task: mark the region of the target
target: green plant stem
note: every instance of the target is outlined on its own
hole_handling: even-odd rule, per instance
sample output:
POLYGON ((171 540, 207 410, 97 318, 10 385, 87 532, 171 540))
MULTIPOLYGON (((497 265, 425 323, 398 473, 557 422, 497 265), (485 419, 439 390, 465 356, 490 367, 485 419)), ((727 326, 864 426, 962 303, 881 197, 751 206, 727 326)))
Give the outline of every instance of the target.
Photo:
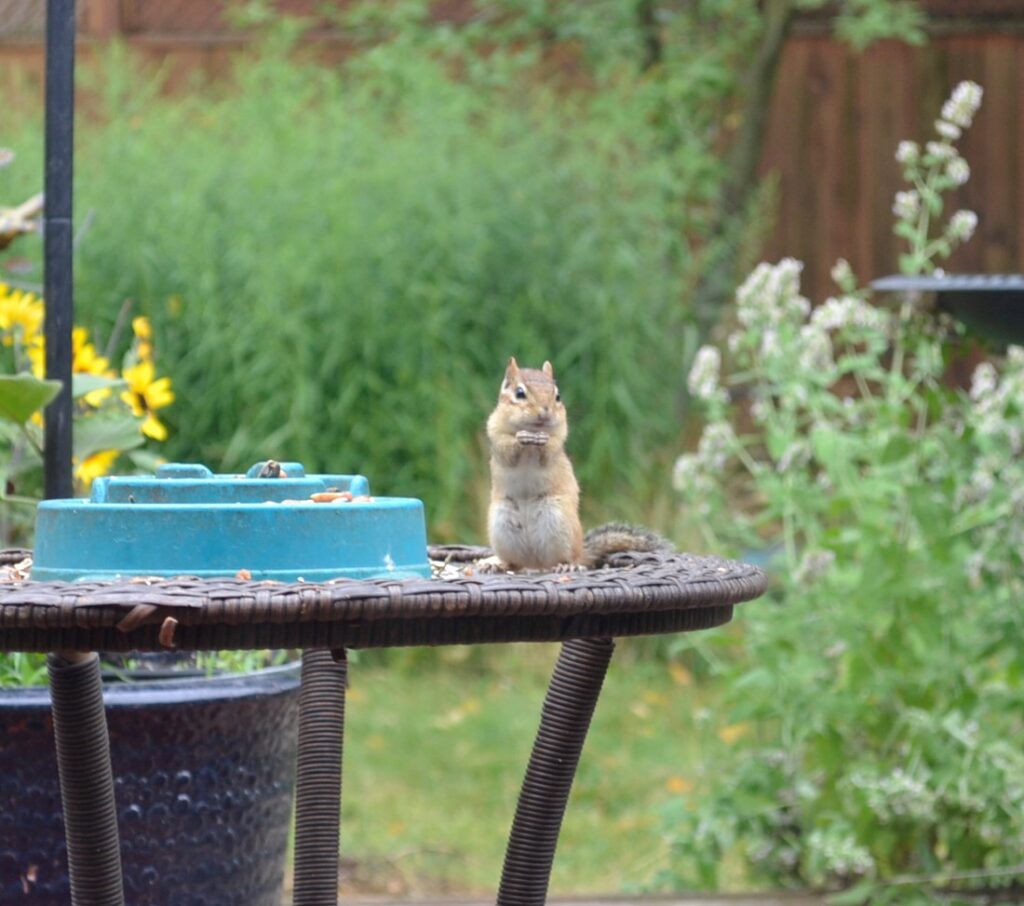
POLYGON ((38 499, 30 497, 18 495, 14 495, 0 494, 0 501, 18 505, 35 506, 39 503, 38 499))
POLYGON ((40 458, 43 456, 43 450, 41 445, 35 440, 26 424, 19 424, 20 431, 24 439, 40 458))

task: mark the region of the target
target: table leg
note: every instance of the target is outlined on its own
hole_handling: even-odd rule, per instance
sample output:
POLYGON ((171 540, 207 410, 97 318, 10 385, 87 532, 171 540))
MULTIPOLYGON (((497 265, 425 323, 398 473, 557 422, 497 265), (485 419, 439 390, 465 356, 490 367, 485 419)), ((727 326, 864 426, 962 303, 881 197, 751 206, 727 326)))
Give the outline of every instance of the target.
POLYGON ((497 901, 498 906, 541 906, 545 902, 555 850, 568 797, 584 742, 614 647, 612 639, 584 639, 566 642, 563 646, 544 703, 541 721, 519 799, 507 849, 497 901))
POLYGON ((54 728, 73 906, 124 906, 124 894, 110 749, 102 692, 98 654, 69 653, 48 655, 48 666, 54 728))
POLYGON ((347 661, 343 650, 335 656, 328 650, 308 650, 303 653, 301 680, 296 795, 296 815, 294 869, 294 906, 337 906, 339 863, 339 831, 342 775, 341 770, 342 758, 347 661))

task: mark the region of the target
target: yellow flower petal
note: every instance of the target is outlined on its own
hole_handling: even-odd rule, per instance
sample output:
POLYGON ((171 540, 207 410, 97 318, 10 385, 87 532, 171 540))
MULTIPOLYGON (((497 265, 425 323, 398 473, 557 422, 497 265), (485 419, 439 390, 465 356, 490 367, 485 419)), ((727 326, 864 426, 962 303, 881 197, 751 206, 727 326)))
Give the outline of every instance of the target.
POLYGON ((684 666, 676 662, 671 662, 668 667, 668 671, 672 679, 676 684, 684 686, 690 686, 693 682, 693 677, 690 671, 684 666))
POLYGON ((143 396, 147 388, 153 381, 155 374, 155 369, 152 361, 141 361, 135 365, 125 368, 122 373, 123 378, 128 384, 130 390, 143 396))
POLYGON ((25 350, 31 365, 31 370, 34 376, 42 378, 45 373, 45 350, 42 337, 39 337, 36 341, 27 346, 25 350))
POLYGON ((94 479, 109 473, 120 452, 114 449, 93 454, 77 465, 75 471, 76 476, 87 488, 94 479))
POLYGON ((673 775, 666 780, 665 787, 668 792, 676 794, 688 794, 693 790, 694 786, 693 782, 686 778, 678 775, 673 775))
POLYGON ((135 336, 142 340, 152 340, 152 327, 149 318, 145 316, 137 316, 132 321, 132 326, 135 336))
MULTIPOLYGON (((0 289, 0 330, 10 334, 20 333, 22 342, 28 343, 40 334, 44 317, 44 308, 42 300, 33 294, 20 291, 12 291, 3 285, 0 289)), ((5 343, 9 344, 10 338, 5 338, 5 343)))
POLYGON ((164 377, 155 381, 149 385, 144 394, 147 408, 150 410, 155 410, 168 405, 174 401, 175 396, 171 388, 171 381, 169 377, 164 377))
POLYGON ((738 723, 723 727, 719 730, 718 735, 721 740, 728 745, 732 745, 748 733, 750 727, 748 723, 738 723))
POLYGON ((141 417, 146 414, 146 410, 143 404, 145 399, 134 391, 123 391, 120 395, 120 399, 130 407, 134 416, 141 417))
POLYGON ((146 418, 142 425, 141 430, 144 435, 158 441, 162 441, 166 439, 168 435, 166 427, 151 412, 146 418))
POLYGON ((111 390, 108 388, 102 388, 89 392, 82 397, 83 401, 89 406, 95 408, 99 408, 111 395, 111 390))

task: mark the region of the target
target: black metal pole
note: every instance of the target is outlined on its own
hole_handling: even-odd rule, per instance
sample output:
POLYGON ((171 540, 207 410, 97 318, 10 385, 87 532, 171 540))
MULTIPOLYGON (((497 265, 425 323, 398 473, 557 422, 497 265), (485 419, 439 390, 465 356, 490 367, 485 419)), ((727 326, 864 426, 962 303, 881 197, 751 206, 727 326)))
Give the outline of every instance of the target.
POLYGON ((71 385, 73 305, 72 221, 75 24, 75 0, 48 0, 46 32, 46 81, 44 255, 44 292, 46 307, 44 328, 46 377, 63 381, 62 390, 44 412, 44 492, 46 499, 73 497, 72 464, 72 408, 71 385))

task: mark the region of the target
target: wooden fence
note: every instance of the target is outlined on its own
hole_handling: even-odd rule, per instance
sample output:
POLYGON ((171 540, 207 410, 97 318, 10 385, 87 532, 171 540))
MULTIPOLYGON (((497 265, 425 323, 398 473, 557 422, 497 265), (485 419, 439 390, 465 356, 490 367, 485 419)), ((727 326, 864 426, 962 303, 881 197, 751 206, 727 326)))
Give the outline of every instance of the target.
POLYGON ((1024 116, 1024 33, 1011 30, 976 31, 935 36, 921 49, 888 41, 858 55, 824 35, 797 35, 786 46, 772 104, 769 132, 762 163, 763 173, 775 172, 779 181, 778 216, 766 249, 769 256, 791 255, 806 261, 805 281, 816 299, 831 291, 829 272, 837 257, 846 257, 860 277, 872 278, 895 272, 899 245, 892 232, 891 202, 902 181, 894 153, 900 139, 932 139, 935 120, 944 98, 961 79, 974 79, 986 89, 982 109, 960 146, 972 169, 972 178, 954 201, 979 213, 978 235, 948 261, 947 271, 1000 273, 1020 271, 1024 262, 1024 116))
MULTIPOLYGON (((778 216, 765 248, 766 257, 793 256, 805 261, 805 290, 817 301, 832 291, 829 272, 837 257, 846 257, 863 280, 895 272, 898 243, 892 232, 891 203, 901 179, 893 154, 900 139, 928 139, 943 99, 960 79, 971 78, 985 87, 985 100, 975 125, 961 146, 974 174, 955 202, 976 211, 981 219, 977 237, 950 260, 947 271, 1016 272, 1024 268, 1024 115, 1024 0, 927 0, 934 17, 930 42, 919 49, 888 41, 857 55, 812 21, 798 28, 785 47, 772 105, 761 170, 778 178, 778 216)), ((197 69, 215 77, 227 71, 231 56, 245 41, 223 16, 224 4, 200 0, 77 0, 84 55, 97 43, 116 35, 166 66, 173 87, 197 69)), ((0 93, 9 79, 40 76, 45 3, 40 0, 0 0, 0 93)), ((276 0, 280 10, 312 16, 321 4, 316 0, 276 0)), ((314 38, 340 46, 342 36, 325 25, 314 38)), ((470 2, 445 1, 456 14, 470 2)))

